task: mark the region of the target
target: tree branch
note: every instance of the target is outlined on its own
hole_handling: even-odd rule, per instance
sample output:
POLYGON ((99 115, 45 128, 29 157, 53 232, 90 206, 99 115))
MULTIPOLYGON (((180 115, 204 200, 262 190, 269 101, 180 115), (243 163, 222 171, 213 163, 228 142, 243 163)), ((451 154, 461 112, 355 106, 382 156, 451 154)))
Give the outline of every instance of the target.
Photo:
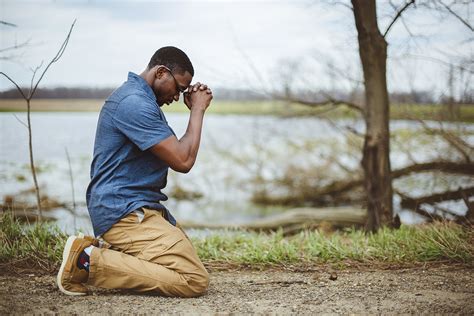
POLYGON ((31 70, 33 73, 30 83, 30 91, 32 90, 34 82, 34 79, 38 70, 42 67, 43 63, 43 61, 41 61, 40 65, 35 68, 36 69, 31 69, 31 70))
POLYGON ((383 35, 384 39, 386 37, 391 28, 397 20, 407 8, 411 5, 415 3, 415 0, 411 0, 408 2, 399 10, 394 18, 387 28, 383 35))
POLYGON ((461 17, 455 12, 447 5, 442 1, 440 0, 439 3, 450 13, 454 16, 462 23, 472 31, 474 32, 474 28, 465 20, 461 17))
POLYGON ((435 135, 438 134, 449 144, 457 151, 463 156, 466 162, 471 162, 471 151, 473 151, 472 147, 461 139, 455 135, 444 130, 440 123, 440 129, 436 130, 431 128, 422 120, 417 120, 423 127, 427 131, 435 135))
POLYGON ((28 97, 28 99, 31 99, 36 91, 39 84, 43 78, 47 71, 51 65, 59 60, 63 54, 67 46, 74 26, 76 22, 76 20, 74 20, 66 37, 60 48, 57 53, 54 57, 49 63, 46 67, 32 90, 30 90, 28 97))
POLYGON ((3 72, 0 72, 0 75, 2 75, 8 79, 9 81, 13 83, 20 93, 25 100, 27 99, 27 98, 23 91, 19 86, 13 79, 3 72))
POLYGON ((6 52, 7 51, 21 48, 28 45, 31 39, 29 39, 24 42, 19 44, 15 44, 14 46, 12 46, 0 49, 0 53, 6 52))
POLYGON ((15 24, 0 20, 0 24, 13 27, 17 27, 17 25, 15 24))
POLYGON ((17 119, 17 121, 23 125, 27 128, 28 128, 27 124, 20 119, 19 120, 18 116, 15 114, 12 115, 17 119))
POLYGON ((470 74, 474 74, 474 70, 468 68, 458 64, 454 64, 450 62, 434 57, 430 56, 425 56, 413 54, 404 54, 403 56, 397 57, 392 56, 391 59, 404 59, 408 57, 416 59, 429 61, 449 67, 453 67, 462 71, 464 71, 470 74))
POLYGON ((470 163, 461 163, 442 161, 436 161, 432 162, 422 163, 415 164, 399 169, 392 171, 391 177, 394 179, 411 174, 412 173, 417 173, 425 171, 430 171, 435 170, 450 173, 470 175, 474 175, 474 164, 470 163))
POLYGON ((357 104, 350 102, 342 100, 338 100, 331 97, 328 97, 326 100, 318 102, 313 101, 309 101, 302 99, 296 98, 289 96, 286 97, 282 100, 292 102, 311 107, 315 107, 327 105, 331 105, 335 106, 340 105, 345 105, 360 112, 364 112, 361 106, 357 104))

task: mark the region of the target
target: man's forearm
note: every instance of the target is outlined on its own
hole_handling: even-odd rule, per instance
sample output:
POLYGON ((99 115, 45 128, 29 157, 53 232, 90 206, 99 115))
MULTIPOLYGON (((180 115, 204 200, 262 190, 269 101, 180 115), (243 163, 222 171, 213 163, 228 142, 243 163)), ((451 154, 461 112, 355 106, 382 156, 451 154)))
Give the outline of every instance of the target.
POLYGON ((186 158, 186 165, 189 165, 189 169, 193 166, 197 156, 200 144, 203 120, 205 110, 197 107, 192 107, 191 109, 190 116, 186 132, 183 136, 179 141, 180 145, 186 158))

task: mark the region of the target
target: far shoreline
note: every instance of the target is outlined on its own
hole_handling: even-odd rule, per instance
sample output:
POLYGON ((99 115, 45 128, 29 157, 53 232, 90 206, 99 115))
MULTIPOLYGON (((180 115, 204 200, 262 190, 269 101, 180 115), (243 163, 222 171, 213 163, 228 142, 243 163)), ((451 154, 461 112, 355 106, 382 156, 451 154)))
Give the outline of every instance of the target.
MULTIPOLYGON (((214 100, 207 113, 211 114, 230 115, 262 115, 288 117, 328 117, 334 119, 361 118, 359 113, 345 106, 340 106, 334 109, 333 105, 325 105, 315 108, 297 104, 291 104, 287 102, 278 100, 258 101, 244 101, 214 100)), ((474 104, 464 105, 459 105, 456 116, 451 116, 447 115, 447 106, 439 104, 402 104, 392 103, 390 109, 390 116, 392 120, 424 120, 455 121, 469 123, 474 123, 474 104)), ((31 112, 99 112, 106 99, 33 99, 31 102, 31 112)), ((26 112, 26 102, 22 99, 0 99, 0 112, 26 112)), ((188 109, 181 100, 169 106, 161 107, 165 113, 189 113, 188 109)))

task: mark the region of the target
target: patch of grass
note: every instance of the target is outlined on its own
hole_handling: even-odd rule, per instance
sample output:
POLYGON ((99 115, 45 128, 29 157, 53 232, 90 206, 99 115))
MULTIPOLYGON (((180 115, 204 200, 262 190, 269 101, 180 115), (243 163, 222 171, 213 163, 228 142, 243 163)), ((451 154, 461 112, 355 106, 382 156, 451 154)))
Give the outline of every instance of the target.
POLYGON ((22 266, 39 266, 47 270, 51 270, 59 265, 62 257, 62 253, 67 237, 56 225, 49 223, 45 223, 26 225, 13 218, 12 214, 8 212, 4 212, 0 218, 0 263, 8 262, 22 266))
MULTIPOLYGON (((284 237, 281 231, 271 234, 230 231, 193 239, 193 243, 201 259, 205 262, 221 261, 233 264, 262 265, 278 265, 316 263, 342 264, 346 261, 356 261, 369 264, 385 263, 396 264, 413 264, 423 262, 451 262, 472 265, 474 254, 474 231, 452 223, 437 223, 418 226, 403 226, 397 230, 385 228, 374 234, 366 234, 360 230, 351 229, 330 233, 315 231, 304 231, 292 237, 284 237)), ((3 213, 0 218, 0 263, 18 264, 30 266, 39 266, 50 270, 59 267, 62 252, 67 236, 53 224, 39 224, 25 225, 13 219, 10 213, 3 213)))
POLYGON ((252 264, 292 264, 302 262, 335 263, 346 260, 352 260, 368 263, 374 262, 393 263, 409 263, 443 261, 457 262, 471 264, 474 257, 473 232, 455 224, 445 223, 416 226, 403 226, 397 230, 385 228, 380 230, 377 234, 368 234, 354 229, 327 234, 317 231, 306 231, 290 238, 284 238, 281 232, 269 234, 246 233, 242 232, 224 235, 213 235, 203 239, 195 239, 194 244, 202 260, 252 264))
POLYGON ((413 119, 430 120, 451 121, 474 122, 474 105, 456 105, 457 110, 455 115, 450 115, 446 105, 432 104, 391 104, 390 109, 390 119, 413 119))

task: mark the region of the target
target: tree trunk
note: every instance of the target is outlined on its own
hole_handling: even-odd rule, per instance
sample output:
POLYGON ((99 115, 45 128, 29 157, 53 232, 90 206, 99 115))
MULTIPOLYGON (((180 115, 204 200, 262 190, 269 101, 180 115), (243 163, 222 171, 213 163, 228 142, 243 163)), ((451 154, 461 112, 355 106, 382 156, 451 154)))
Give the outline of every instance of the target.
POLYGON ((40 194, 39 187, 37 179, 36 170, 34 162, 33 151, 32 139, 31 114, 31 105, 30 103, 31 101, 28 97, 26 101, 27 103, 27 124, 28 130, 29 146, 30 166, 33 178, 36 195, 37 200, 38 214, 39 220, 41 223, 43 217, 42 210, 40 194))
POLYGON ((389 156, 389 104, 386 79, 387 44, 380 32, 377 24, 376 7, 375 0, 352 0, 355 22, 358 33, 359 51, 364 75, 365 93, 366 101, 364 111, 364 115, 366 123, 366 132, 363 151, 362 165, 364 172, 364 185, 367 193, 368 215, 366 225, 366 230, 376 232, 381 226, 390 224, 393 220, 391 172, 389 156))

